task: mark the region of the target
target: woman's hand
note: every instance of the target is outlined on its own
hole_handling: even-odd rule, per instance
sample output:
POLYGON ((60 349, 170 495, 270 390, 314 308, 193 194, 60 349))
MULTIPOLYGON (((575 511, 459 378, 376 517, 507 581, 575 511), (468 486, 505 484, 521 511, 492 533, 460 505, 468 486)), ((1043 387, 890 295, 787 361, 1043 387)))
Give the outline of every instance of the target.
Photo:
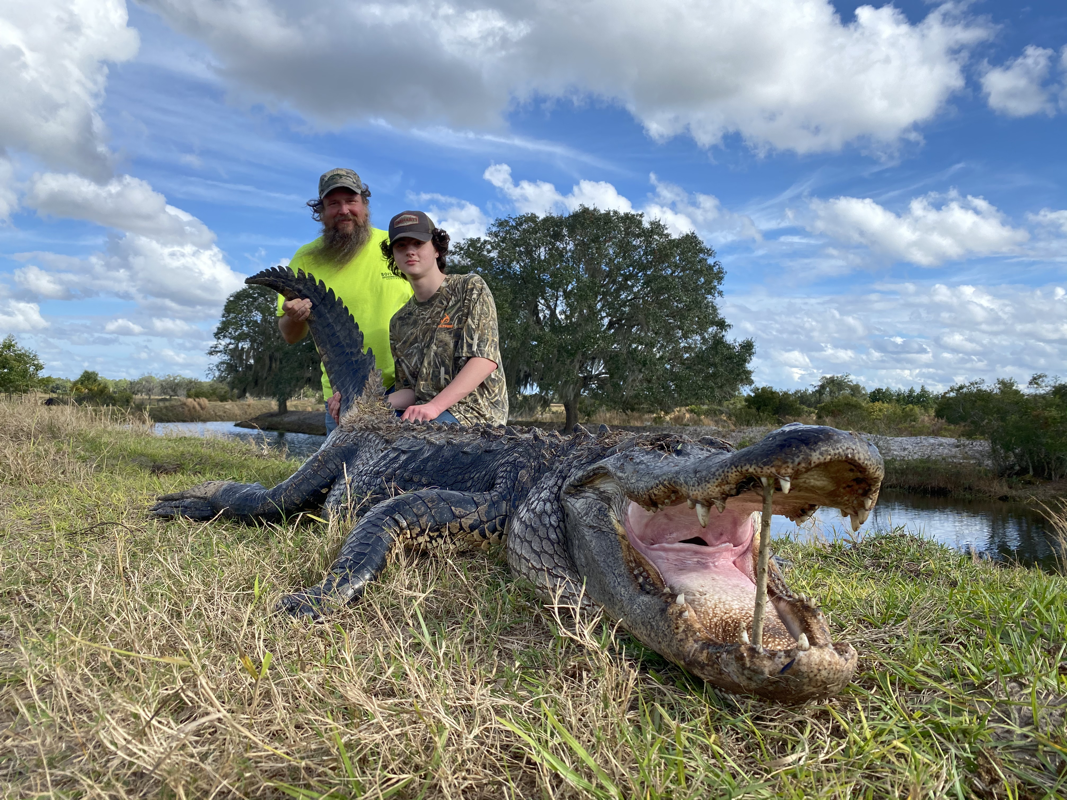
POLYGON ((435 402, 437 398, 434 399, 424 404, 415 404, 408 407, 404 412, 401 419, 411 421, 431 421, 437 418, 447 407, 441 409, 440 404, 435 402))

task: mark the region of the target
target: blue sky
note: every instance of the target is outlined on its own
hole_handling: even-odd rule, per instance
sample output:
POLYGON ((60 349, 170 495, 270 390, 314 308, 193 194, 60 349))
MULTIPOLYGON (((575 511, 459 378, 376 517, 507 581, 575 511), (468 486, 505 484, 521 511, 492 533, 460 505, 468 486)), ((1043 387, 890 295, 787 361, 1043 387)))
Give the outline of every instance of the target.
POLYGON ((10 333, 40 355, 48 374, 74 377, 87 368, 112 378, 176 373, 205 378, 212 333, 225 298, 251 273, 284 261, 318 233, 304 206, 326 168, 352 166, 372 189, 372 219, 381 227, 399 210, 423 207, 456 238, 480 235, 494 218, 519 213, 565 213, 581 204, 645 212, 679 232, 694 230, 715 250, 726 271, 721 307, 736 337, 756 340, 755 383, 799 389, 827 374, 851 373, 868 386, 944 388, 964 380, 1067 373, 1067 12, 1061 2, 931 4, 916 2, 871 6, 803 0, 619 0, 563 5, 535 0, 373 3, 185 0, 17 0, 0 14, 0 336, 10 333))

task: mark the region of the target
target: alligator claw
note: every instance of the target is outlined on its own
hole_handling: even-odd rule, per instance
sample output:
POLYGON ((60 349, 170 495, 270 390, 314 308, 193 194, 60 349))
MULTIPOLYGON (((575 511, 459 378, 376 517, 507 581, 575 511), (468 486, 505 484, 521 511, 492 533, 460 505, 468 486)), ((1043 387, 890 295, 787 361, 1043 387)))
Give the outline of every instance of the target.
POLYGON ((295 618, 302 618, 318 622, 322 617, 322 593, 315 588, 282 596, 276 607, 277 613, 284 613, 295 618))
POLYGON ((191 497, 182 499, 164 500, 163 498, 152 507, 150 511, 154 516, 163 519, 171 519, 179 517, 183 517, 198 521, 206 521, 214 518, 217 512, 209 501, 196 497, 191 497))

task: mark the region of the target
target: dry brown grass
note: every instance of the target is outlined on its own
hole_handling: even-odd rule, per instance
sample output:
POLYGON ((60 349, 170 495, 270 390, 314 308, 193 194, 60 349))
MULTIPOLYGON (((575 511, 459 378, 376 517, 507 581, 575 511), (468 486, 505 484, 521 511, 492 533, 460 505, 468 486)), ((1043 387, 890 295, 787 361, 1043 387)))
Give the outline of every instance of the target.
POLYGON ((857 645, 863 660, 856 684, 832 701, 792 709, 718 694, 608 625, 559 621, 490 554, 396 558, 363 602, 314 627, 271 614, 279 594, 318 579, 345 530, 304 518, 273 526, 155 521, 145 514, 152 496, 212 477, 276 483, 295 467, 233 442, 151 438, 142 425, 84 409, 39 409, 0 403, 0 795, 7 797, 398 797, 402 798, 1045 797, 1064 790, 1067 594, 1064 578, 975 562, 910 537, 878 537, 854 547, 788 544, 794 588, 823 598, 836 630, 857 645), (1034 709, 1029 718, 991 713, 1006 706, 1034 709))

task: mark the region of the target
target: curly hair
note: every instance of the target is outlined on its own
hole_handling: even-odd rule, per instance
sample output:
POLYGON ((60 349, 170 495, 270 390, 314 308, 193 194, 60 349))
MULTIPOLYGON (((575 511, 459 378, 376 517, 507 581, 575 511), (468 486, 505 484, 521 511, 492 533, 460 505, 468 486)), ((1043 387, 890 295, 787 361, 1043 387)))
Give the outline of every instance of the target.
MULTIPOLYGON (((322 217, 325 206, 324 198, 312 199, 306 202, 306 206, 311 209, 313 221, 322 222, 322 217)), ((360 195, 362 198, 365 206, 369 209, 369 202, 370 192, 366 188, 360 195)))
MULTIPOLYGON (((436 261, 438 267, 442 273, 447 274, 446 261, 450 240, 449 234, 444 229, 434 228, 431 234, 431 241, 438 254, 436 261)), ((393 274, 406 280, 407 278, 396 264, 391 243, 388 239, 383 239, 380 244, 383 255, 386 259, 389 269, 393 274)))

